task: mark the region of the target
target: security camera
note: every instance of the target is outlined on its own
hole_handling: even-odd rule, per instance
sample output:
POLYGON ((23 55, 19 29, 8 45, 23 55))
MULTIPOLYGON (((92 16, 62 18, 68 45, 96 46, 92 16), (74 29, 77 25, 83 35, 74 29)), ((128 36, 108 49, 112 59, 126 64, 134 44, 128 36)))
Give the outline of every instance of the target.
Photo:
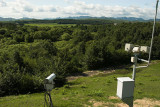
POLYGON ((44 83, 44 87, 47 91, 51 91, 54 87, 55 82, 53 81, 56 77, 56 76, 53 72, 51 75, 46 78, 45 77, 44 83))
POLYGON ((45 84, 52 84, 53 80, 57 77, 56 76, 53 72, 51 75, 47 77, 44 81, 45 84))

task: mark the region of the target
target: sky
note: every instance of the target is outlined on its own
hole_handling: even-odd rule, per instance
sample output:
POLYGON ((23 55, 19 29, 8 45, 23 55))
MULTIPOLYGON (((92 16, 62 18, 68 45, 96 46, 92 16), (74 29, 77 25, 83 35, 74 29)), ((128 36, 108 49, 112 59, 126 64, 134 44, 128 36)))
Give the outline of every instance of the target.
MULTIPOLYGON (((62 17, 60 18, 69 17, 86 16, 99 17, 103 16, 108 17, 134 17, 148 19, 153 19, 154 17, 155 12, 155 8, 157 0, 0 0, 0 17, 11 18, 21 18, 26 17, 39 19, 50 18, 55 18, 62 17)), ((160 9, 157 12, 160 13, 160 9)), ((160 17, 160 16, 158 13, 158 17, 160 17)))

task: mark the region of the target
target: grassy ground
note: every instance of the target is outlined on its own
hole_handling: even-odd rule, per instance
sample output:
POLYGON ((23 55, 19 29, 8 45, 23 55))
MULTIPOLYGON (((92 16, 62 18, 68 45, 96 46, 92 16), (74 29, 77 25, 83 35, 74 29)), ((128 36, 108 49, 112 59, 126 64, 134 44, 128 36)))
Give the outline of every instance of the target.
POLYGON ((37 26, 44 27, 48 26, 49 27, 62 26, 69 26, 67 27, 75 26, 75 24, 64 24, 50 23, 34 23, 36 24, 32 23, 30 24, 26 24, 24 25, 33 26, 37 26))
MULTIPOLYGON (((122 101, 118 99, 109 99, 110 96, 116 96, 117 81, 116 78, 119 77, 131 77, 132 72, 132 68, 125 68, 127 69, 116 70, 114 73, 110 74, 101 74, 96 76, 90 77, 85 77, 79 78, 76 80, 69 82, 63 87, 54 89, 51 93, 54 106, 57 107, 76 107, 89 106, 93 106, 93 101, 98 101, 103 102, 109 106, 114 107, 113 103, 122 103, 122 101)), ((160 71, 160 61, 154 61, 155 64, 153 64, 147 68, 138 69, 137 71, 136 78, 136 84, 134 96, 134 100, 143 98, 145 97, 160 100, 160 71)), ((44 106, 44 94, 42 93, 38 93, 34 94, 31 94, 15 96, 9 96, 0 98, 0 106, 3 107, 31 107, 35 106, 36 107, 40 107, 44 106)))

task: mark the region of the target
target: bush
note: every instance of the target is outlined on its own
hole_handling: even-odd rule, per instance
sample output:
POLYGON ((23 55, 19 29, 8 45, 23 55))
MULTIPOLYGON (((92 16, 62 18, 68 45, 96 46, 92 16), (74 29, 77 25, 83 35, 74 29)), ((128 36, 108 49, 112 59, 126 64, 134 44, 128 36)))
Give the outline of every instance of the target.
POLYGON ((7 72, 0 75, 1 76, 0 79, 0 96, 8 95, 19 94, 24 94, 29 93, 38 92, 43 90, 43 82, 41 78, 34 76, 32 76, 28 74, 17 72, 18 73, 8 72, 10 71, 7 72))

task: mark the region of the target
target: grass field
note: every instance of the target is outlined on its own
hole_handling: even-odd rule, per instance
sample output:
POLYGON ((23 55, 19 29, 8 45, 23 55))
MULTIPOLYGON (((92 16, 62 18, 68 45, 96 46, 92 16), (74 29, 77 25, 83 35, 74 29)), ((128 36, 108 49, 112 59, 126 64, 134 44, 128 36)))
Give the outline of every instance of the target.
POLYGON ((69 26, 67 27, 75 26, 75 24, 64 24, 50 23, 33 23, 29 24, 26 24, 24 25, 33 26, 46 27, 46 26, 51 27, 64 26, 69 26))
MULTIPOLYGON (((121 69, 117 70, 113 73, 109 74, 100 74, 95 76, 89 77, 82 77, 75 80, 67 83, 64 87, 54 89, 51 93, 54 107, 73 107, 94 106, 93 102, 95 101, 104 103, 103 107, 104 106, 114 107, 115 105, 113 104, 118 103, 122 103, 122 101, 118 99, 109 99, 110 96, 116 96, 117 81, 116 77, 131 77, 132 72, 132 68, 128 68, 124 69, 121 69)), ((136 85, 134 95, 134 100, 139 99, 146 98, 150 98, 156 100, 160 100, 160 61, 153 61, 154 64, 151 65, 147 68, 138 69, 137 71, 136 78, 136 85)), ((30 94, 14 96, 8 96, 0 98, 0 107, 43 107, 44 105, 44 93, 37 93, 35 94, 30 94)))

